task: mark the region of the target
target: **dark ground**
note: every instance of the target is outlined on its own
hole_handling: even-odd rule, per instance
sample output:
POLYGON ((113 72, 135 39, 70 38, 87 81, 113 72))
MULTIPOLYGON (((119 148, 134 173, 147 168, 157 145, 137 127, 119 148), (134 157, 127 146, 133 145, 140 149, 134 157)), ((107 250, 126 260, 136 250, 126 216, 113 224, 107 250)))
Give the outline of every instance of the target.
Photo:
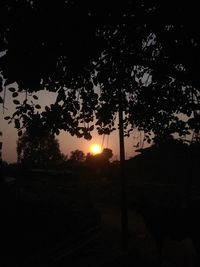
MULTIPOLYGON (((106 266, 145 266, 158 266, 158 254, 155 240, 146 225, 143 216, 136 211, 135 206, 138 202, 148 202, 152 205, 159 203, 164 206, 177 207, 184 204, 185 194, 184 187, 173 185, 167 185, 156 183, 136 183, 129 180, 128 187, 128 211, 129 233, 129 248, 127 253, 122 253, 121 244, 121 221, 120 198, 120 188, 118 180, 109 179, 105 176, 90 178, 83 180, 79 177, 74 178, 67 174, 61 174, 56 173, 27 173, 17 177, 16 180, 6 183, 1 193, 1 218, 2 223, 1 230, 2 255, 1 260, 1 266, 19 267, 28 266, 106 266)), ((194 266, 197 252, 190 237, 180 241, 173 241, 165 237, 163 244, 163 261, 166 266, 194 266)), ((193 186, 192 197, 198 196, 198 188, 193 186)))

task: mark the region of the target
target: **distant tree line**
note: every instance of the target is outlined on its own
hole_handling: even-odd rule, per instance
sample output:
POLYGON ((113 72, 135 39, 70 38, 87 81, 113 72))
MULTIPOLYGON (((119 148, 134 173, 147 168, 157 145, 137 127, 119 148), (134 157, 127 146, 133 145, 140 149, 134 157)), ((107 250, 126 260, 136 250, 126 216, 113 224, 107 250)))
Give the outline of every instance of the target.
POLYGON ((38 167, 42 168, 47 167, 52 167, 68 165, 79 165, 84 164, 88 166, 102 166, 108 164, 113 155, 112 150, 108 148, 103 149, 102 153, 95 155, 88 153, 86 156, 83 151, 77 149, 71 152, 69 157, 61 153, 58 140, 56 139, 54 135, 47 133, 43 135, 39 136, 34 136, 26 132, 18 138, 17 145, 17 160, 18 164, 28 167, 38 167))

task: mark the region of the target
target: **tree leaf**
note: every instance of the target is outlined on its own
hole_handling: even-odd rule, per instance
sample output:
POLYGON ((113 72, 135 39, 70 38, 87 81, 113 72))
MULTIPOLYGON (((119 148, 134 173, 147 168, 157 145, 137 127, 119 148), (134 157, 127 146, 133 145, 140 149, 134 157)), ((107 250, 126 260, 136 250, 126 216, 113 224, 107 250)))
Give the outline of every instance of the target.
POLYGON ((84 138, 87 140, 91 140, 92 138, 91 134, 87 132, 84 134, 84 138))
POLYGON ((14 98, 18 96, 18 94, 19 93, 15 92, 12 94, 13 98, 14 98))
POLYGON ((15 119, 15 128, 19 129, 20 127, 20 123, 19 119, 15 119))
POLYGON ((89 130, 92 131, 94 130, 94 125, 90 126, 89 130))
POLYGON ((19 105, 21 103, 17 100, 13 100, 13 103, 17 105, 19 105))
POLYGON ((9 120, 10 118, 10 116, 8 116, 4 117, 5 120, 9 120))
POLYGON ((21 129, 19 132, 18 130, 18 136, 20 137, 22 134, 23 133, 21 129))
POLYGON ((17 90, 13 87, 10 87, 8 90, 11 92, 15 92, 17 90))
POLYGON ((38 100, 38 97, 35 95, 31 96, 36 100, 38 100))
POLYGON ((36 104, 35 107, 37 109, 41 109, 41 106, 38 104, 36 104))
POLYGON ((48 113, 50 110, 51 109, 47 106, 45 106, 45 109, 48 113))

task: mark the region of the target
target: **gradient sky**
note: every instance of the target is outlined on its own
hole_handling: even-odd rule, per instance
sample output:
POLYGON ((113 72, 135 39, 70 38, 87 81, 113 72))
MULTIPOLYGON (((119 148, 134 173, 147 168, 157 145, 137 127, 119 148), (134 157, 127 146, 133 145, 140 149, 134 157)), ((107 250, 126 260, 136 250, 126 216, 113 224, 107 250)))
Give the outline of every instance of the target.
MULTIPOLYGON (((3 134, 1 138, 3 142, 2 155, 3 160, 9 162, 9 163, 16 162, 17 158, 16 150, 17 130, 15 129, 13 124, 8 124, 8 122, 4 120, 4 117, 12 114, 14 110, 14 105, 12 101, 11 93, 7 89, 6 93, 6 97, 4 113, 2 107, 0 113, 0 119, 1 123, 0 130, 3 134)), ((59 141, 61 152, 70 156, 70 152, 76 149, 82 150, 85 154, 89 152, 90 146, 91 144, 96 143, 102 145, 103 140, 103 136, 98 135, 96 131, 93 131, 92 137, 93 136, 92 140, 88 141, 82 138, 72 137, 68 132, 61 131, 60 135, 56 137, 59 141)), ((119 159, 119 135, 118 130, 114 131, 109 137, 105 136, 104 140, 103 147, 108 147, 112 149, 114 155, 112 159, 113 160, 119 159)), ((134 145, 136 145, 138 141, 138 133, 136 133, 129 138, 125 138, 125 153, 126 159, 135 155, 135 149, 134 145)), ((38 103, 43 107, 50 104, 54 102, 55 98, 56 97, 54 93, 45 92, 40 92, 36 93, 39 98, 38 103)), ((22 93, 22 99, 24 96, 22 93)))

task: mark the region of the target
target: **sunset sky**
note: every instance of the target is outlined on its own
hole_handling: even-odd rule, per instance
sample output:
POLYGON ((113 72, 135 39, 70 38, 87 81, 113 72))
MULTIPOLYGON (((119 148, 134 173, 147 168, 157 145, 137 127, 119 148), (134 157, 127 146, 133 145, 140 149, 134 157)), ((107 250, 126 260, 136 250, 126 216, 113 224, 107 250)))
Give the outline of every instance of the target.
MULTIPOLYGON (((88 141, 83 138, 72 137, 69 133, 62 131, 57 138, 59 141, 61 152, 70 156, 70 152, 77 149, 82 150, 86 154, 90 152, 90 148, 92 144, 96 143, 100 145, 103 143, 103 148, 111 148, 113 152, 113 156, 112 160, 119 159, 119 135, 118 130, 112 133, 109 137, 105 136, 103 141, 103 136, 98 135, 94 129, 93 136, 92 140, 88 141)), ((14 105, 12 102, 11 94, 7 89, 6 94, 6 98, 4 114, 2 109, 0 115, 1 124, 0 131, 4 134, 1 138, 3 142, 3 149, 2 154, 3 160, 9 162, 9 163, 16 162, 17 157, 16 150, 17 130, 15 129, 13 124, 8 124, 8 122, 4 120, 4 117, 12 114, 14 110, 14 105)), ((138 133, 134 133, 129 138, 125 138, 125 153, 126 159, 135 155, 134 149, 137 149, 133 146, 136 145, 138 141, 138 133)), ((56 96, 52 93, 46 92, 42 92, 37 93, 39 99, 38 103, 43 107, 50 104, 54 102, 56 96)), ((23 98, 23 93, 21 97, 23 98)))

